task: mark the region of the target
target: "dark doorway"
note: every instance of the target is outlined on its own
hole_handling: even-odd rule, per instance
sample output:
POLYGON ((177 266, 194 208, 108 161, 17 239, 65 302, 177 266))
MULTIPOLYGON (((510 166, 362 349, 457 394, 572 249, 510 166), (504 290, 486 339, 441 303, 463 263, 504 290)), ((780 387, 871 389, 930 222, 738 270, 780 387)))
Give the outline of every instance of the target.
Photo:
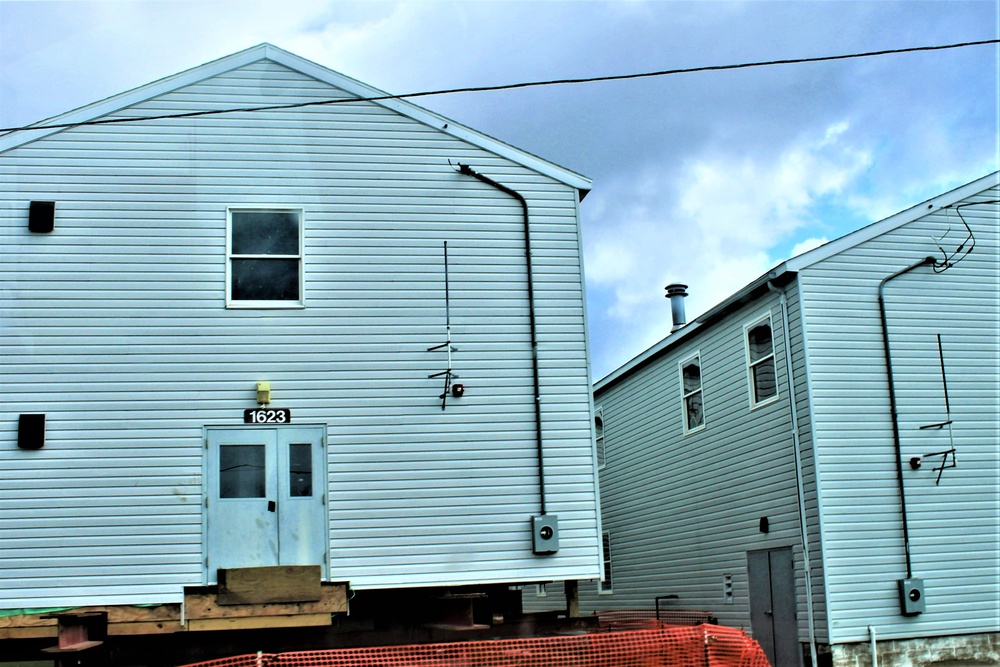
POLYGON ((797 636, 796 607, 793 558, 791 547, 767 550, 747 552, 751 627, 753 636, 761 646, 773 667, 800 667, 802 663, 801 652, 797 636))

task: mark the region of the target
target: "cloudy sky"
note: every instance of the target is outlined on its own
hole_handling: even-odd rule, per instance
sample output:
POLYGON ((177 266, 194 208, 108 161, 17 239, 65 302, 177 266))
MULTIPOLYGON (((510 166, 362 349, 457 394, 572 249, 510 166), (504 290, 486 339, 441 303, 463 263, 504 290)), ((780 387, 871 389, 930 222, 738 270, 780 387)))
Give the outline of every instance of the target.
MULTIPOLYGON (((593 374, 598 379, 669 333, 671 313, 662 288, 673 281, 689 284, 688 315, 692 318, 788 257, 998 169, 998 46, 988 45, 941 51, 590 84, 422 98, 419 104, 592 178, 595 187, 582 205, 593 374)), ((204 0, 25 2, 0 0, 0 126, 11 127, 48 117, 266 41, 392 93, 832 55, 993 39, 999 37, 997 0, 961 1, 774 2, 538 2, 337 2, 314 0, 204 0)))

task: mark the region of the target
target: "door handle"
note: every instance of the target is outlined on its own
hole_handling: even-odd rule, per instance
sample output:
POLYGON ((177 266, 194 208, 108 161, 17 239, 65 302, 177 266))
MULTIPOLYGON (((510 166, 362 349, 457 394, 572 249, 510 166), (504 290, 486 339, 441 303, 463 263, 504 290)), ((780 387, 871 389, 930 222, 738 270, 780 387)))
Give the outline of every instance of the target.
POLYGON ((268 508, 267 508, 269 512, 276 512, 276 507, 277 503, 273 500, 269 500, 268 503, 268 508))

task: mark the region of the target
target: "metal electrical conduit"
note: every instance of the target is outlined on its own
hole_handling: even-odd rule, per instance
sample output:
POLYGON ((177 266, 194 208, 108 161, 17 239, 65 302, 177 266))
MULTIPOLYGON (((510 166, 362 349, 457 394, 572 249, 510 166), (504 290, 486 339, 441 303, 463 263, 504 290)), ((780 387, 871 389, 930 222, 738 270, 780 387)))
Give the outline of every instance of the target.
POLYGON ((898 490, 900 502, 905 558, 906 562, 907 580, 912 578, 912 568, 905 494, 902 457, 895 390, 892 367, 886 313, 884 299, 884 289, 888 282, 922 266, 933 265, 937 262, 934 257, 929 256, 885 278, 880 282, 878 290, 878 300, 881 322, 881 327, 889 392, 890 408, 897 473, 898 490))
POLYGON ((792 425, 792 435, 798 505, 800 534, 802 542, 804 578, 811 663, 812 667, 818 667, 817 645, 815 631, 814 603, 812 594, 811 563, 808 527, 802 466, 800 431, 797 413, 796 400, 797 400, 791 352, 791 342, 786 289, 775 286, 772 281, 768 281, 767 286, 770 291, 778 294, 782 318, 782 334, 784 342, 785 371, 789 394, 789 408, 792 425))
POLYGON ((534 299, 532 262, 528 205, 526 199, 518 192, 474 170, 469 166, 459 162, 458 167, 459 173, 473 177, 509 195, 517 200, 522 208, 527 274, 527 286, 533 373, 536 438, 537 461, 540 498, 540 515, 546 515, 546 499, 543 452, 538 356, 537 333, 534 299))

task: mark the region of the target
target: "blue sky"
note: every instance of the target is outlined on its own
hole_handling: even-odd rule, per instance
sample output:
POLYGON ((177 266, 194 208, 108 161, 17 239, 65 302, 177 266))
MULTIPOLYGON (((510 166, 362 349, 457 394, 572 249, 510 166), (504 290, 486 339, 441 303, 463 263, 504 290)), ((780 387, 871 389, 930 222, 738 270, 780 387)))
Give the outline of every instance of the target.
MULTIPOLYGON (((594 190, 581 205, 593 374, 598 379, 668 334, 671 312, 662 287, 673 281, 689 284, 688 315, 694 317, 795 252, 839 236, 1000 168, 998 154, 998 47, 989 45, 954 50, 603 83, 424 98, 419 104, 594 179, 594 190)), ((998 38, 997 1, 752 2, 459 2, 197 1, 192 0, 32 2, 0 1, 0 127, 40 120, 266 41, 392 93, 840 54, 998 38)))

